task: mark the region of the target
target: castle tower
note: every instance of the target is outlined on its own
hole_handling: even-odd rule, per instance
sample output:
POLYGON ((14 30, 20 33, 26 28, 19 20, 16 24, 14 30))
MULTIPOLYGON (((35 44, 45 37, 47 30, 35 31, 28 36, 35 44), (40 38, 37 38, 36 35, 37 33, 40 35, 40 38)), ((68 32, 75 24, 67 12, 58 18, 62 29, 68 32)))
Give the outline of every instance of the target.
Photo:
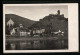
POLYGON ((60 10, 59 11, 58 9, 57 14, 60 15, 60 10))

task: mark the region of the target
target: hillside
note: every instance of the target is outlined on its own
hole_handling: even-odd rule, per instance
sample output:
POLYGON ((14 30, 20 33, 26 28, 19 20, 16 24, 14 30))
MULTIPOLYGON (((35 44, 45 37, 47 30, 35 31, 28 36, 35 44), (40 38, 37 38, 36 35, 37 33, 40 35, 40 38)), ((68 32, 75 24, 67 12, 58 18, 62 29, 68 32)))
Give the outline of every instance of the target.
POLYGON ((64 31, 67 35, 68 33, 68 19, 61 15, 48 14, 50 15, 46 16, 42 19, 41 19, 33 24, 33 25, 29 27, 31 28, 45 28, 47 32, 51 31, 49 29, 50 27, 52 32, 53 30, 53 32, 56 31, 60 31, 58 30, 64 31))
POLYGON ((6 19, 5 17, 6 21, 6 24, 10 18, 11 19, 14 21, 14 27, 16 27, 20 25, 18 24, 22 24, 23 26, 24 27, 28 27, 32 25, 32 24, 36 22, 32 20, 30 20, 28 19, 14 14, 5 14, 6 19))

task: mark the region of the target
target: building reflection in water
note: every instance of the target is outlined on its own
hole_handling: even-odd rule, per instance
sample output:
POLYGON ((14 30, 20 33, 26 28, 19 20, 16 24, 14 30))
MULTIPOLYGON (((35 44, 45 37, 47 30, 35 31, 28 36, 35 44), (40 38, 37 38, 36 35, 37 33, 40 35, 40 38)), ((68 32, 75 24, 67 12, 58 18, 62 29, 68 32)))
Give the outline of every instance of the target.
POLYGON ((34 41, 22 41, 12 42, 8 42, 6 45, 6 50, 39 50, 37 49, 41 50, 44 49, 42 50, 51 49, 65 49, 69 47, 66 46, 65 48, 65 44, 64 41, 54 40, 46 40, 40 41, 36 40, 34 41))

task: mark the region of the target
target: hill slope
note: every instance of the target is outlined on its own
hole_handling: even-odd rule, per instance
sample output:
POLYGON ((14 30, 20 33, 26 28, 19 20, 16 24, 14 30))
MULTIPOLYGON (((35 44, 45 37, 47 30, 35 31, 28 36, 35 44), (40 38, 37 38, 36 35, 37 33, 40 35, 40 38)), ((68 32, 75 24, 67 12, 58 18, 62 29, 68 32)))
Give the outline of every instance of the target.
POLYGON ((36 22, 31 26, 29 27, 32 28, 45 28, 47 32, 49 32, 49 28, 52 28, 51 31, 60 31, 58 30, 64 31, 67 35, 68 33, 68 19, 60 15, 57 15, 51 14, 47 16, 46 16, 42 19, 39 20, 41 21, 36 22))
POLYGON ((27 19, 28 18, 21 17, 17 15, 13 14, 5 14, 6 19, 5 17, 6 21, 6 24, 10 18, 11 19, 14 21, 14 26, 16 27, 20 25, 18 24, 22 24, 24 27, 28 27, 31 26, 34 22, 35 24, 35 21, 27 19))

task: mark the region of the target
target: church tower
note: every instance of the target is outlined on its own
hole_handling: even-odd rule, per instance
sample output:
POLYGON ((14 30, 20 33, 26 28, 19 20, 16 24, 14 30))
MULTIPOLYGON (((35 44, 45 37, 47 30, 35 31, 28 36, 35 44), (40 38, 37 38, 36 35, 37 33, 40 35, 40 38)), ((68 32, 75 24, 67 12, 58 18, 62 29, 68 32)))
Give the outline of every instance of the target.
POLYGON ((7 26, 10 28, 12 28, 14 24, 13 20, 11 19, 7 22, 7 26))

